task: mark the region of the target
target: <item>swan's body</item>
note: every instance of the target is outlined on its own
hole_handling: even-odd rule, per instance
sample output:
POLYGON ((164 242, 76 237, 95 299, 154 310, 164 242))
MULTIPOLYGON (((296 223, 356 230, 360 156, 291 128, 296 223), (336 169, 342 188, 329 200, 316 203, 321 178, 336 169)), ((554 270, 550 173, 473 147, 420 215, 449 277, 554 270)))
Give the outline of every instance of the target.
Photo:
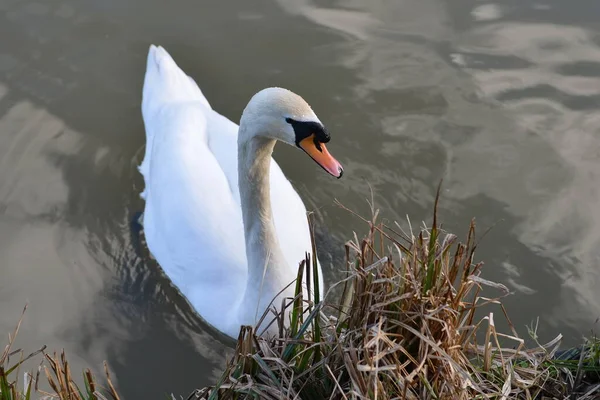
MULTIPOLYGON (((297 95, 282 89, 267 89, 255 95, 242 115, 240 127, 213 110, 195 82, 182 71, 162 47, 150 46, 143 91, 142 111, 146 132, 146 146, 144 158, 139 169, 145 180, 143 224, 148 248, 169 278, 208 323, 231 337, 237 337, 240 325, 254 325, 277 293, 296 279, 298 264, 311 249, 306 210, 300 198, 270 154, 276 139, 289 142, 287 127, 269 119, 282 110, 297 114, 289 117, 319 122, 310 107, 285 103, 297 95), (238 185, 238 173, 242 178, 238 185)), ((281 296, 293 296, 294 283, 281 296)), ((322 287, 322 273, 319 265, 319 279, 322 287)), ((280 307, 280 298, 272 304, 280 307)))

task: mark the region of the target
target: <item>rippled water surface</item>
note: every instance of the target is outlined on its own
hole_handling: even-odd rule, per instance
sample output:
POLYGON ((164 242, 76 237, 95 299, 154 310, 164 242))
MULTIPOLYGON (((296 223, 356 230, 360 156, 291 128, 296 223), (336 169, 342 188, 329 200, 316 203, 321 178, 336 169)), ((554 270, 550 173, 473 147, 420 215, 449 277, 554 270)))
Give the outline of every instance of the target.
MULTIPOLYGON (((319 210, 324 263, 340 260, 343 242, 365 226, 332 204, 334 198, 366 215, 370 184, 378 206, 388 220, 429 221, 437 182, 445 179, 440 215, 446 228, 463 236, 471 217, 476 217, 480 233, 491 227, 476 256, 486 262, 484 277, 502 282, 515 292, 504 302, 521 336, 539 315, 542 341, 562 332, 571 346, 595 328, 600 309, 600 57, 599 1, 505 0, 500 2, 423 0, 312 0, 142 0, 0 0, 0 332, 10 331, 26 301, 30 304, 17 345, 31 351, 44 343, 52 349, 67 348, 75 368, 109 362, 126 399, 157 398, 167 393, 186 395, 195 387, 215 382, 231 343, 204 325, 138 245, 130 221, 144 205, 137 195, 143 183, 135 167, 143 153, 144 134, 139 105, 148 44, 163 44, 185 70, 195 78, 215 108, 236 122, 251 94, 266 86, 285 86, 305 96, 333 134, 330 150, 346 166, 343 180, 334 181, 296 150, 279 145, 274 154, 310 209, 319 210)), ((336 269, 324 268, 327 279, 335 279, 336 269)))

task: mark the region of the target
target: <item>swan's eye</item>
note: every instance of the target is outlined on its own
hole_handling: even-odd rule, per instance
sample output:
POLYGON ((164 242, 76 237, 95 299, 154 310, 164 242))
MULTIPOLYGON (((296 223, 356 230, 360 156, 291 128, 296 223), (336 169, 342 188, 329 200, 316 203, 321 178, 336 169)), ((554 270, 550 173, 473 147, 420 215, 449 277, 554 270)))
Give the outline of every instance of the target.
POLYGON ((293 128, 295 133, 296 145, 299 145, 300 142, 306 138, 313 136, 314 138, 315 146, 319 149, 322 144, 329 142, 330 138, 329 134, 325 128, 320 122, 310 121, 298 121, 288 117, 285 119, 287 123, 291 124, 293 128))

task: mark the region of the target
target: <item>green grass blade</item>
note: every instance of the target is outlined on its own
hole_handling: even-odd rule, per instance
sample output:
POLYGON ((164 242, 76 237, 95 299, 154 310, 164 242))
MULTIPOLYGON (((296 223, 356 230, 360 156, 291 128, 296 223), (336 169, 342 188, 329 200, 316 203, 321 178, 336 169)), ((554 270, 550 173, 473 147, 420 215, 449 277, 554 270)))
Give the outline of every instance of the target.
POLYGON ((298 325, 302 323, 303 290, 302 292, 303 273, 306 267, 306 260, 303 260, 300 264, 298 269, 295 290, 295 298, 291 318, 290 328, 292 336, 296 334, 298 327, 298 325))
POLYGON ((436 278, 435 270, 436 264, 436 246, 438 239, 438 235, 437 212, 439 197, 441 188, 441 181, 438 187, 434 204, 433 217, 433 221, 430 234, 428 246, 427 269, 427 273, 425 282, 423 286, 423 295, 426 295, 429 290, 434 286, 434 281, 436 278))
MULTIPOLYGON (((300 340, 313 322, 312 320, 317 316, 320 310, 321 306, 319 305, 313 309, 299 329, 296 335, 292 339, 296 341, 300 340)), ((287 362, 291 360, 293 353, 297 345, 299 344, 295 343, 289 343, 286 347, 281 357, 283 361, 287 362)))
POLYGON ((31 391, 33 383, 33 378, 30 376, 28 380, 28 382, 25 394, 25 400, 30 400, 31 398, 31 391))
POLYGON ((3 367, 0 367, 0 400, 18 400, 16 399, 11 399, 12 395, 11 394, 10 383, 9 385, 8 377, 3 367))

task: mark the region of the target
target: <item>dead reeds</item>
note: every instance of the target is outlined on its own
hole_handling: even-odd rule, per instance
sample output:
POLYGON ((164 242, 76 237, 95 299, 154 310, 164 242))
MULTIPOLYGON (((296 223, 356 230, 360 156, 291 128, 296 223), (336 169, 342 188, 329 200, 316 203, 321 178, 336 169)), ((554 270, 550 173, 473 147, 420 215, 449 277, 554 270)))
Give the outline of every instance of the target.
POLYGON ((104 388, 99 384, 89 368, 85 370, 82 377, 83 387, 76 384, 69 363, 63 350, 59 357, 56 353, 52 355, 45 353, 46 345, 26 356, 22 349, 13 349, 14 341, 19 331, 27 307, 26 305, 13 333, 9 334, 8 342, 0 356, 0 400, 22 400, 39 399, 50 400, 54 399, 65 400, 120 400, 111 379, 106 361, 104 364, 106 383, 108 387, 104 388), (35 372, 29 371, 24 372, 24 381, 18 382, 24 362, 34 359, 39 354, 43 355, 35 372), (42 385, 48 385, 50 389, 44 390, 42 385), (40 379, 41 375, 45 379, 40 379))
POLYGON ((367 221, 369 231, 361 241, 356 238, 346 244, 347 277, 337 284, 343 287, 341 299, 333 299, 331 287, 321 304, 316 299, 303 299, 299 281, 314 274, 314 262, 308 254, 299 271, 296 296, 284 305, 290 309, 290 321, 284 322, 279 314, 280 335, 272 339, 256 336, 254 327, 242 326, 234 355, 220 381, 214 386, 195 391, 188 399, 493 399, 592 398, 600 394, 600 342, 592 341, 573 353, 556 353, 561 338, 529 350, 513 328, 509 335, 496 331, 494 309, 503 317, 509 319, 499 299, 509 292, 503 285, 487 281, 480 276, 483 264, 474 260, 476 247, 475 222, 471 221, 465 240, 460 243, 454 235, 444 232, 437 221, 437 197, 432 224, 415 233, 402 231, 399 225, 392 227, 377 222, 377 212, 367 221), (483 288, 497 294, 490 297, 483 297, 483 288), (486 308, 492 310, 477 318, 486 308))

